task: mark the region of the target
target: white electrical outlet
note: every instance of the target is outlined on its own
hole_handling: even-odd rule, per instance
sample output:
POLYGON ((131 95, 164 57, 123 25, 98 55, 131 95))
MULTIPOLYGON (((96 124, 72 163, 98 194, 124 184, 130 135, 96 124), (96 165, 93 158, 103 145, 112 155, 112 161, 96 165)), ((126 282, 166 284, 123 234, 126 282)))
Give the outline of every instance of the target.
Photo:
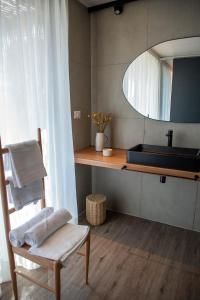
POLYGON ((81 119, 81 111, 74 111, 74 119, 81 119))

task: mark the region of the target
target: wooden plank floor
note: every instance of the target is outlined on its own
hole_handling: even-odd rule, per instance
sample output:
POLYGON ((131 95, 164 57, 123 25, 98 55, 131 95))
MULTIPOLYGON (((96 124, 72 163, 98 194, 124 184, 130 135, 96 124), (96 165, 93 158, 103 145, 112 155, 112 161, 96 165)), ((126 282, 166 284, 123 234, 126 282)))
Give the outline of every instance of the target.
MULTIPOLYGON (((104 225, 92 228, 90 273, 89 286, 85 286, 84 281, 84 269, 83 258, 77 255, 72 256, 69 260, 68 267, 62 270, 62 299, 71 300, 100 300, 113 299, 128 300, 132 299, 143 300, 200 300, 200 233, 190 231, 133 217, 115 213, 109 213, 107 221, 104 225)), ((27 281, 18 277, 18 282, 20 295, 20 299, 43 300, 47 300, 54 299, 52 295, 48 292, 31 284, 27 281)), ((8 300, 12 299, 11 283, 6 283, 1 286, 2 300, 8 300)), ((30 271, 34 276, 39 277, 46 282, 52 282, 51 274, 47 274, 41 269, 30 271)))

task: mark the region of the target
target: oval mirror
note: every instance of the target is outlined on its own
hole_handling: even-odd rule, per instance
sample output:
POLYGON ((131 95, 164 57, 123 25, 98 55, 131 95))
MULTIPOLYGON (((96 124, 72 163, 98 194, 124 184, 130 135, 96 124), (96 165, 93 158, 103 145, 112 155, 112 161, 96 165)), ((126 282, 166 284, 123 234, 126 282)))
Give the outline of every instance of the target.
POLYGON ((130 64, 125 73, 123 81, 123 90, 126 98, 132 107, 141 114, 149 118, 157 120, 186 123, 200 123, 200 37, 192 37, 168 41, 155 46, 143 53, 139 56, 130 64))

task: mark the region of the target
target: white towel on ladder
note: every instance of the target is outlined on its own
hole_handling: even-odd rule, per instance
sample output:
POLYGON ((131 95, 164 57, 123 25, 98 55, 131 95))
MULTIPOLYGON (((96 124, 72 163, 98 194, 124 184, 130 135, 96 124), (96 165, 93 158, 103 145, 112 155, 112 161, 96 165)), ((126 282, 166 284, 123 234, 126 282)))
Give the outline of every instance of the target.
POLYGON ((21 188, 25 186, 46 176, 47 174, 43 163, 42 156, 38 142, 35 140, 30 141, 11 145, 6 146, 8 147, 10 157, 13 183, 15 187, 21 188))
POLYGON ((12 178, 8 178, 9 182, 10 183, 8 187, 9 197, 9 201, 14 204, 15 209, 18 210, 23 208, 24 206, 29 204, 33 202, 35 203, 36 202, 39 200, 44 198, 44 190, 42 180, 38 180, 33 182, 28 185, 21 188, 15 187, 12 181, 12 178))

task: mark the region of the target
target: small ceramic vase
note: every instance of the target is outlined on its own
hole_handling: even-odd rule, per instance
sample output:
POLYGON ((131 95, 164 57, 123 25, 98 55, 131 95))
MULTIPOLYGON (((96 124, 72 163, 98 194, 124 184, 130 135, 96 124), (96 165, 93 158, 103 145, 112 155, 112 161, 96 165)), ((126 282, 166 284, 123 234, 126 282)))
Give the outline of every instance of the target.
POLYGON ((104 145, 104 133, 101 133, 97 132, 96 135, 96 140, 95 144, 96 148, 96 151, 103 151, 104 145))

